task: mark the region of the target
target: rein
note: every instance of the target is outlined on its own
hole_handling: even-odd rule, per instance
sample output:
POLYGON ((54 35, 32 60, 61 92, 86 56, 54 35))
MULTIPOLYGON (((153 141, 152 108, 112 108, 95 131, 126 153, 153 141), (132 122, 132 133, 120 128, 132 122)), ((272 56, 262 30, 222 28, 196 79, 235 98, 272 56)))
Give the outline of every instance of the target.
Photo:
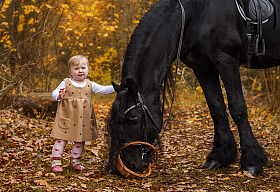
MULTIPOLYGON (((160 140, 164 134, 170 120, 172 110, 174 101, 176 84, 177 80, 178 70, 179 66, 179 62, 181 50, 183 37, 185 21, 185 12, 184 8, 181 3, 181 0, 178 0, 181 8, 182 16, 182 21, 181 30, 178 48, 177 53, 177 57, 175 75, 174 87, 171 105, 168 118, 162 132, 161 136, 152 144, 148 143, 147 140, 147 136, 144 122, 143 125, 143 140, 145 141, 139 141, 125 142, 124 145, 120 151, 118 155, 117 167, 121 174, 126 177, 145 177, 150 175, 151 174, 151 170, 155 165, 157 161, 158 157, 158 153, 155 147, 160 141, 160 140), (156 158, 153 164, 149 166, 149 172, 146 174, 139 174, 132 171, 127 168, 122 162, 120 155, 123 149, 130 145, 134 145, 149 146, 147 147, 143 147, 141 151, 142 155, 142 159, 152 148, 154 150, 156 154, 156 158)), ((160 134, 161 128, 158 126, 153 117, 150 111, 146 105, 145 105, 141 96, 139 92, 138 93, 138 97, 139 103, 136 104, 128 108, 124 113, 126 114, 133 109, 140 107, 141 107, 144 114, 144 119, 146 124, 146 128, 148 128, 148 115, 151 120, 160 134)), ((162 114, 163 116, 164 108, 164 97, 163 100, 162 114)), ((164 85, 164 93, 166 84, 165 82, 164 85)), ((163 98, 164 96, 165 98, 165 93, 164 94, 163 98)), ((166 82, 166 78, 165 81, 166 82)))
MULTIPOLYGON (((180 57, 182 43, 184 30, 185 18, 185 11, 183 6, 182 5, 180 0, 179 1, 182 13, 182 21, 180 37, 178 48, 177 54, 175 76, 174 87, 172 99, 171 103, 171 107, 170 107, 168 119, 167 118, 166 124, 161 135, 157 141, 152 145, 156 146, 160 141, 160 140, 164 134, 170 120, 171 113, 173 106, 175 95, 175 91, 177 79, 179 65, 179 61, 180 57)), ((164 104, 164 96, 163 98, 163 105, 162 114, 163 116, 164 104)))

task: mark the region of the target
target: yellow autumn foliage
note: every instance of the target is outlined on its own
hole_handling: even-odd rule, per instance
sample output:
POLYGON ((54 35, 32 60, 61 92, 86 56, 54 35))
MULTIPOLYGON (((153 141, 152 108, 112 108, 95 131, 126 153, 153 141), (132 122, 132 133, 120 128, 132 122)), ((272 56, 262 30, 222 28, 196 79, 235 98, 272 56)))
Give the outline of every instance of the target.
POLYGON ((17 29, 19 32, 23 31, 23 24, 21 22, 17 27, 17 29))
POLYGON ((30 25, 34 24, 34 19, 32 17, 28 22, 28 24, 32 24, 30 25))
POLYGON ((120 65, 129 37, 136 25, 135 21, 139 21, 145 10, 137 8, 143 3, 133 0, 127 0, 128 5, 120 5, 117 1, 97 0, 71 0, 64 2, 53 0, 45 2, 40 2, 36 0, 26 1, 18 1, 19 5, 12 12, 10 7, 12 2, 11 0, 5 0, 0 9, 1 24, 0 29, 2 36, 0 40, 5 51, 10 52, 14 52, 17 56, 16 73, 20 68, 20 63, 30 63, 38 65, 38 70, 25 81, 23 86, 28 87, 37 82, 36 86, 36 90, 47 89, 52 89, 61 80, 68 75, 67 66, 67 60, 72 56, 76 54, 81 54, 86 56, 90 61, 92 70, 88 76, 98 83, 102 83, 107 84, 120 77, 120 65), (15 26, 17 33, 14 32, 10 26, 15 26), (26 62, 20 59, 32 58, 26 62), (5 34, 11 34, 11 39, 8 35, 6 39, 5 34), (39 75, 35 73, 41 71, 39 75), (122 22, 125 18, 126 22, 122 22), (12 20, 10 18, 17 18, 12 20))

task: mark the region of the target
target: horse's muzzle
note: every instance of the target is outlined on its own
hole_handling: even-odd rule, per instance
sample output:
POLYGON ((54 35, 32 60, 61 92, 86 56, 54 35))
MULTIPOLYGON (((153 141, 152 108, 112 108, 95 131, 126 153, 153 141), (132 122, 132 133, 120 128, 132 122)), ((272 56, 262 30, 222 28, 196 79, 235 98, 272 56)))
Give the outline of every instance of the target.
POLYGON ((127 144, 122 148, 118 155, 117 164, 117 168, 121 174, 125 177, 134 178, 141 178, 146 177, 150 175, 154 166, 156 165, 158 158, 158 152, 156 148, 152 145, 148 143, 139 141, 135 141, 127 144), (126 167, 123 163, 121 159, 121 155, 122 150, 131 145, 135 145, 135 144, 139 145, 139 144, 148 146, 152 148, 155 152, 156 156, 155 162, 154 160, 153 164, 149 164, 148 168, 148 172, 141 174, 137 173, 126 167))

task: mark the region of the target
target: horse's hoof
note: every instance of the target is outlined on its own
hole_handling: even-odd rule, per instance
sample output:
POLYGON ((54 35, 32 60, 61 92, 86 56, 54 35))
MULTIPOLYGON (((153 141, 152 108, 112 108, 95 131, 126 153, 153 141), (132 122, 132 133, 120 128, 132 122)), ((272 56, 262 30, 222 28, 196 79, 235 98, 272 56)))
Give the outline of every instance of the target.
POLYGON ((203 167, 203 168, 210 169, 218 169, 220 167, 220 163, 216 160, 212 160, 207 162, 206 162, 203 167))
POLYGON ((241 169, 241 168, 237 171, 240 172, 243 174, 245 174, 245 172, 246 172, 252 175, 253 176, 255 176, 259 174, 260 172, 261 174, 261 172, 257 170, 260 170, 255 167, 249 167, 245 169, 241 169))

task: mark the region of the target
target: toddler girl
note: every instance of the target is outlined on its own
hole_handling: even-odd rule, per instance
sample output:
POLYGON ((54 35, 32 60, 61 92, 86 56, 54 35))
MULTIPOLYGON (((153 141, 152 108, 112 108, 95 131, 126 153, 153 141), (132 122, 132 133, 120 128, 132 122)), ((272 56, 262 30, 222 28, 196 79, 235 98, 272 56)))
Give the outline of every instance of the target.
POLYGON ((87 78, 89 70, 89 63, 87 58, 82 55, 77 55, 69 58, 68 65, 69 71, 72 77, 64 79, 56 89, 52 93, 53 98, 58 101, 58 105, 57 112, 51 135, 51 137, 56 138, 52 151, 52 157, 51 168, 53 172, 63 172, 61 165, 61 158, 65 147, 68 141, 74 141, 74 146, 73 146, 70 158, 70 166, 76 170, 83 170, 85 169, 80 160, 83 152, 85 141, 90 141, 98 138, 97 126, 92 101, 91 99, 92 93, 105 94, 109 94, 115 92, 113 86, 103 86, 90 81, 87 78))

